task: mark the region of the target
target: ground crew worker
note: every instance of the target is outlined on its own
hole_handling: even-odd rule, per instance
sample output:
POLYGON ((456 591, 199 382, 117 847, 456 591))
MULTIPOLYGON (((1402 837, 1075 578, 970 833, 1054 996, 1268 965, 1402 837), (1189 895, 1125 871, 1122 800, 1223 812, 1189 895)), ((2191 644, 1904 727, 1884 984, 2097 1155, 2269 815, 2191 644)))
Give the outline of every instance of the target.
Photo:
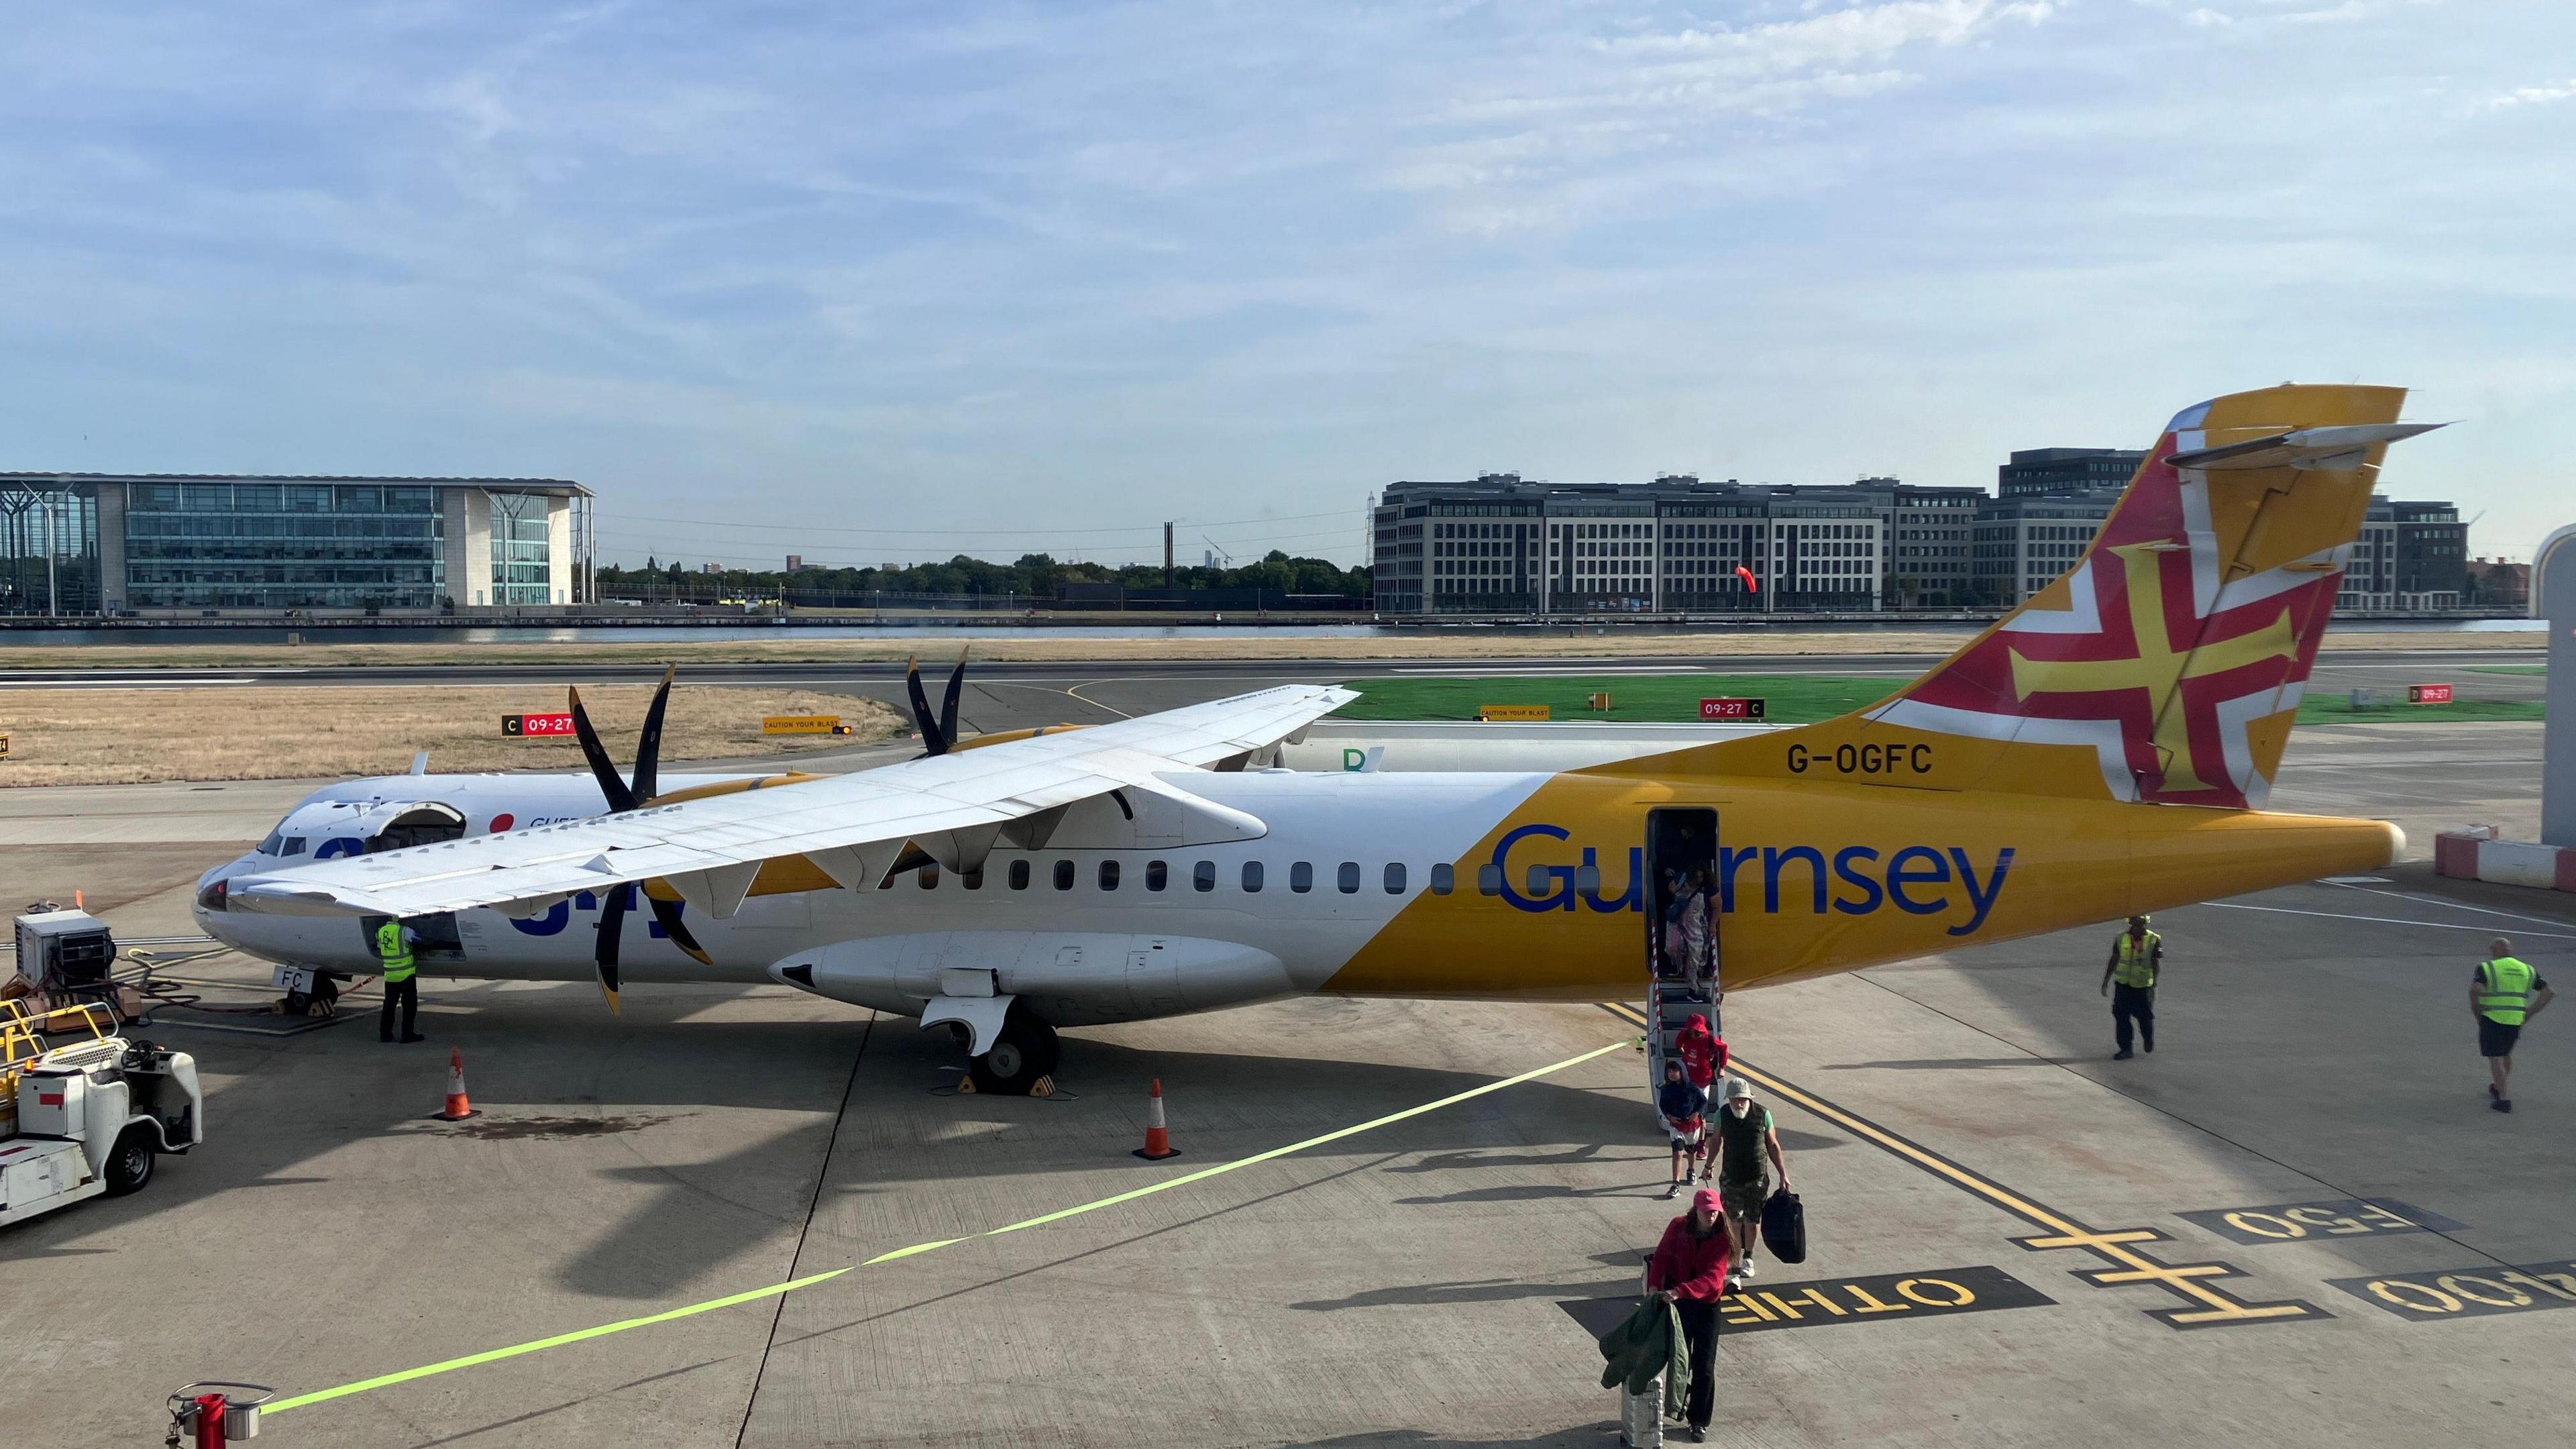
POLYGON ((415 1031, 417 1000, 414 951, 421 939, 417 931, 395 918, 387 918, 374 929, 374 943, 380 965, 383 999, 380 1017, 380 1041, 394 1042, 398 1005, 401 1030, 400 1041, 411 1044, 426 1039, 415 1031))
POLYGON ((1722 1222, 1719 1194, 1703 1188, 1696 1193, 1690 1210, 1669 1222, 1646 1268, 1648 1291, 1674 1306, 1687 1346, 1690 1381, 1686 1410, 1686 1438, 1701 1442, 1713 1413, 1713 1362, 1718 1333, 1717 1307, 1728 1288, 1731 1240, 1722 1222))
POLYGON ((2480 1053, 2487 1061, 2492 1079, 2488 1089, 2493 1111, 2512 1111, 2510 1084, 2511 1055, 2523 1025, 2555 996, 2546 982, 2538 977, 2531 966, 2511 956, 2511 943, 2502 937, 2491 941, 2489 957, 2478 965, 2470 986, 2470 1006, 2478 1026, 2480 1053))
POLYGON ((2161 966, 2161 937, 2148 928, 2148 916, 2141 914, 2129 917, 2126 930, 2114 940, 2102 983, 2102 993, 2111 996, 2117 1048, 2113 1060, 2126 1060, 2132 1057, 2132 1019, 2147 1053, 2155 1050, 2154 994, 2161 966))
POLYGON ((1671 1179, 1664 1197, 1670 1200, 1688 1184, 1705 1144, 1704 1115, 1708 1100, 1706 1094, 1687 1080, 1683 1061, 1676 1055, 1665 1060, 1665 1080, 1657 1095, 1658 1111, 1669 1134, 1671 1150, 1671 1179))
POLYGON ((1771 1189, 1765 1173, 1765 1157, 1778 1174, 1779 1186, 1787 1189, 1789 1176, 1771 1113, 1752 1101, 1749 1085, 1742 1077, 1730 1076, 1723 1086, 1710 1155, 1717 1163, 1718 1189, 1734 1240, 1735 1260, 1733 1284, 1752 1277, 1752 1256, 1771 1189))

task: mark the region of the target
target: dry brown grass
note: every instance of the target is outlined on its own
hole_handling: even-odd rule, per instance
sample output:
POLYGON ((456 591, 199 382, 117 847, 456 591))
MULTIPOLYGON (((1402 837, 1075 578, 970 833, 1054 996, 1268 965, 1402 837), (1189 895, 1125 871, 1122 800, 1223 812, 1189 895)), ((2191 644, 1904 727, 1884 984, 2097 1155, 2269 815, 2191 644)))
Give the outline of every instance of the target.
MULTIPOLYGON (((567 700, 562 684, 503 687, 336 687, 0 690, 0 733, 11 735, 10 756, 0 767, 0 786, 236 780, 390 774, 408 770, 414 751, 427 749, 433 770, 579 769, 583 759, 574 740, 505 739, 498 718, 507 713, 560 711, 567 700)), ((876 701, 802 690, 679 686, 671 694, 662 755, 668 761, 725 759, 828 750, 888 737, 904 726, 894 711, 876 701), (766 736, 760 732, 763 715, 836 714, 855 729, 854 736, 766 736)), ((651 686, 585 686, 582 699, 613 759, 629 768, 651 686)))
MULTIPOLYGON (((832 663, 901 660, 918 651, 928 667, 944 667, 961 647, 982 659, 1038 662, 1278 660, 1360 661, 1434 658, 1633 657, 1644 656, 1729 657, 1756 655, 1946 654, 1969 638, 1969 630, 1858 630, 1835 632, 1748 628, 1680 633, 1550 631, 1317 637, 1312 636, 1069 638, 1038 630, 969 637, 932 632, 917 640, 798 637, 753 641, 439 643, 98 645, 7 649, 4 661, 11 668, 272 667, 343 665, 466 666, 497 664, 788 662, 832 663)), ((2338 630, 2327 637, 2328 648, 2360 651, 2529 649, 2540 646, 2543 635, 2503 632, 2338 630)))

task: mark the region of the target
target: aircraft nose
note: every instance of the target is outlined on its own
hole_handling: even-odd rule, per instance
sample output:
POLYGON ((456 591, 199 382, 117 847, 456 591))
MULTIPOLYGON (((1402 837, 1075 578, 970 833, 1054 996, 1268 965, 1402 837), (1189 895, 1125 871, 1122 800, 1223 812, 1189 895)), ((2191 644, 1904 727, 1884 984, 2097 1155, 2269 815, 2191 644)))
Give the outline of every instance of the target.
POLYGON ((252 868, 260 860, 255 854, 246 854, 212 868, 199 877, 194 904, 200 917, 225 913, 229 910, 228 883, 231 878, 252 868))

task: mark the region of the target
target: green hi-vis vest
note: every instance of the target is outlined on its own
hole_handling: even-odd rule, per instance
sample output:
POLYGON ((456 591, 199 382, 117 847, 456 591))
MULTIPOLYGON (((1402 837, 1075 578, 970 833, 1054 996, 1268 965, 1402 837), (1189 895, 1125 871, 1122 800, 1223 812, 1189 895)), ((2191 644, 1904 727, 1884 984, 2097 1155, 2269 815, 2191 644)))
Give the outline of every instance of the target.
POLYGON ((2532 967, 2516 958, 2502 957, 2481 963, 2477 1008, 2482 1016, 2499 1024, 2519 1026, 2525 1020, 2535 975, 2532 967))
POLYGON ((2125 930, 2115 940, 2115 967, 2112 978, 2119 984, 2140 988, 2152 988, 2155 984, 2155 952, 2161 937, 2151 929, 2135 939, 2125 930))
POLYGON ((387 921, 378 927, 375 933, 375 942, 381 965, 381 977, 386 984, 393 984, 408 980, 415 974, 414 957, 404 940, 402 924, 398 921, 387 921))

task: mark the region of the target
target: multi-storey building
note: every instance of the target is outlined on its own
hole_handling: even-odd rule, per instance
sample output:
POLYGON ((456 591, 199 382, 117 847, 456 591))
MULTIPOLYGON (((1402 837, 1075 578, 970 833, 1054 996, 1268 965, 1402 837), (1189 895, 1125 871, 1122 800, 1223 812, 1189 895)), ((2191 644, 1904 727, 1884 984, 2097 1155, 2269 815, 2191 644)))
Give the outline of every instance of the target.
POLYGON ((1867 611, 1878 607, 1886 530, 1872 499, 1849 490, 1751 486, 1676 474, 1644 484, 1552 485, 1502 473, 1462 482, 1399 482, 1386 489, 1374 517, 1377 607, 1383 613, 1867 611))
POLYGON ((2013 451, 2007 463, 1998 467, 1998 497, 2006 498, 2125 489, 2147 454, 2141 450, 2053 447, 2013 451))
POLYGON ((1975 589, 1973 543, 1977 509, 1991 499, 1981 487, 1910 485, 1893 478, 1863 478, 1848 490, 1869 499, 1882 520, 1885 600, 1890 608, 1953 607, 1973 602, 1975 589))
POLYGON ((2336 604, 2338 611, 2364 613, 2411 613, 2459 608, 2466 602, 2468 591, 2466 528, 2452 503, 2431 501, 2398 501, 2374 495, 2342 578, 2336 604))
POLYGON ((2115 489, 2059 494, 2033 494, 1988 500, 1973 516, 1973 601, 1988 605, 2017 605, 2060 576, 2080 558, 2111 513, 2121 494, 2115 489))
POLYGON ((581 601, 588 555, 588 489, 552 480, 0 473, 0 613, 206 613, 233 610, 438 610, 562 605, 581 601))

